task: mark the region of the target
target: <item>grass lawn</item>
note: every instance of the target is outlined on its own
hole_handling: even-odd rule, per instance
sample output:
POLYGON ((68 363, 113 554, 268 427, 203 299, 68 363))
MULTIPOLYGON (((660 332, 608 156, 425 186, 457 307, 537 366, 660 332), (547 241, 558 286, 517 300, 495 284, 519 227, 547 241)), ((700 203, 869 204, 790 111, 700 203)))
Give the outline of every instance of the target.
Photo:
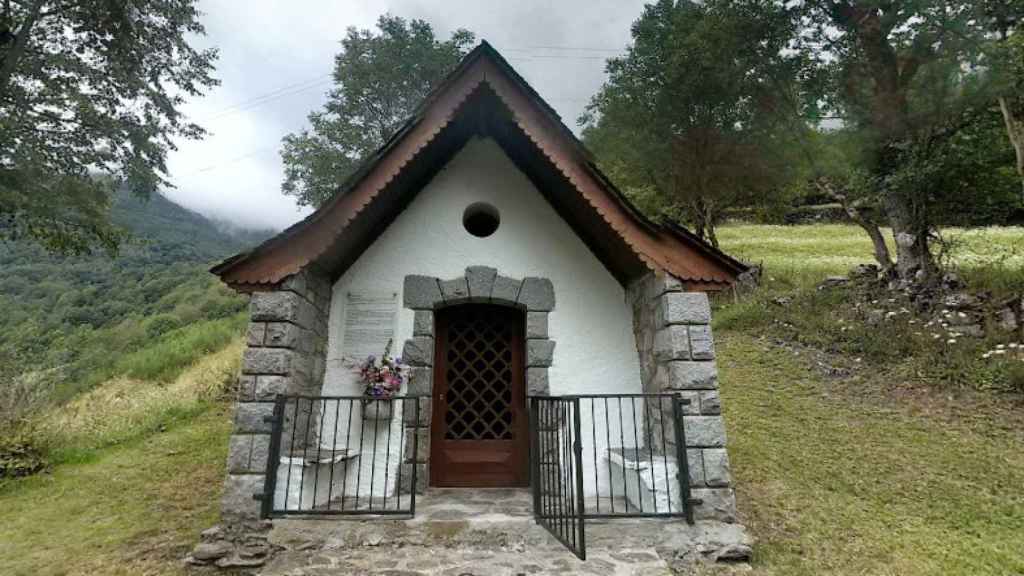
MULTIPOLYGON (((717 233, 722 247, 729 254, 755 264, 764 263, 767 286, 793 287, 819 282, 826 276, 845 273, 856 264, 873 263, 872 246, 865 232, 856 226, 839 224, 784 226, 729 224, 721 227, 717 233)), ((1013 288, 1024 289, 1024 227, 990 227, 975 229, 950 228, 943 231, 943 235, 951 244, 952 263, 963 273, 966 279, 1000 291, 1013 288)), ((895 254, 890 232, 885 230, 890 249, 895 254)))
POLYGON ((960 423, 920 415, 907 406, 857 394, 831 382, 807 364, 808 360, 745 333, 718 331, 718 350, 732 469, 736 479, 741 516, 758 540, 753 564, 757 575, 843 574, 912 575, 937 574, 1004 575, 1024 573, 1024 438, 1001 430, 997 423, 987 426, 976 421, 960 423))
POLYGON ((166 575, 186 573, 180 561, 198 538, 198 532, 218 522, 219 496, 223 479, 230 420, 223 406, 211 405, 190 420, 151 436, 106 449, 86 463, 58 465, 53 472, 7 484, 0 489, 0 574, 7 576, 92 575, 166 575))
POLYGON ((84 574, 123 575, 186 573, 181 561, 202 530, 217 523, 230 425, 229 406, 222 399, 225 386, 236 377, 243 345, 238 337, 228 346, 177 370, 182 373, 168 383, 117 377, 65 404, 41 415, 35 425, 35 436, 50 449, 50 458, 55 464, 51 473, 0 483, 0 576, 84 574))

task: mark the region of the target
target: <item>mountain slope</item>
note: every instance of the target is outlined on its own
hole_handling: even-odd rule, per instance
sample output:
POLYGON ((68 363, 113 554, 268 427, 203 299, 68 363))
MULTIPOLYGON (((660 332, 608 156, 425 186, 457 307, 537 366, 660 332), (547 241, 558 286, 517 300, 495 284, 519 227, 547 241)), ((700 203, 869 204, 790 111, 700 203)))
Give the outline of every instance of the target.
POLYGON ((262 240, 270 231, 229 234, 202 216, 179 206, 160 194, 145 202, 122 193, 112 208, 112 220, 132 232, 132 236, 115 259, 102 254, 80 257, 56 257, 31 244, 0 244, 0 309, 6 311, 0 319, 0 382, 23 380, 27 373, 40 380, 35 386, 54 390, 58 398, 64 399, 110 375, 111 366, 120 356, 152 345, 155 340, 180 330, 199 330, 197 324, 232 317, 242 310, 245 301, 221 286, 207 271, 209 265, 262 240))

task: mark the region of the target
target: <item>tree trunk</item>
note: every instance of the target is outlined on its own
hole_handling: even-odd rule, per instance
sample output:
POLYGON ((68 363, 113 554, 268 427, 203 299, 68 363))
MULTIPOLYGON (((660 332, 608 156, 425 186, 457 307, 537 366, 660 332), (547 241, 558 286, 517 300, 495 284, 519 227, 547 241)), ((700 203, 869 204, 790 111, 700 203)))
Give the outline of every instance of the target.
POLYGON ((711 244, 715 248, 719 247, 717 236, 715 230, 715 225, 712 207, 699 195, 692 200, 692 209, 697 235, 711 244))
POLYGON ((875 260, 886 275, 893 269, 893 264, 888 246, 878 224, 862 212, 855 202, 850 202, 846 195, 835 190, 831 183, 818 180, 816 184, 819 190, 840 203, 847 216, 864 230, 872 241, 875 260))
POLYGON ((938 269, 929 246, 930 228, 917 212, 916 207, 908 200, 890 192, 886 197, 886 206, 892 229, 896 247, 896 272, 901 279, 927 281, 933 278, 938 269))
POLYGON ((710 222, 707 228, 707 234, 708 240, 714 248, 719 249, 719 241, 718 241, 714 223, 710 222))
POLYGON ((1022 192, 1022 199, 1024 199, 1024 121, 1017 120, 1006 98, 1000 97, 999 102, 1009 138, 1016 154, 1016 167, 1018 175, 1021 180, 1022 192))

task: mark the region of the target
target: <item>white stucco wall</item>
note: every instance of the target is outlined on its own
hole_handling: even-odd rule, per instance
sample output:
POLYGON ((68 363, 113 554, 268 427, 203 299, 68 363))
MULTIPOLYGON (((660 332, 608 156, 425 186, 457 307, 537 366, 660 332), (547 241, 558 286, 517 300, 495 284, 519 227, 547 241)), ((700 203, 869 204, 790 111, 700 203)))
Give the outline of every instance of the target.
MULTIPOLYGON (((556 308, 549 316, 549 332, 556 345, 549 374, 552 394, 641 392, 640 370, 632 328, 631 312, 621 286, 492 139, 471 141, 427 186, 335 284, 329 328, 328 362, 324 385, 324 394, 351 394, 359 391, 348 389, 339 360, 344 353, 343 324, 346 292, 401 294, 404 277, 412 273, 450 279, 463 275, 467 265, 494 266, 500 274, 512 277, 536 276, 550 278, 555 288, 556 308), (500 211, 501 225, 491 237, 477 238, 465 231, 461 221, 466 206, 480 201, 492 204, 500 211)), ((401 344, 412 335, 413 311, 400 308, 394 339, 399 352, 401 344)))
MULTIPOLYGON (((365 295, 397 294, 399 304, 394 341, 398 354, 404 341, 412 336, 413 311, 400 307, 404 276, 414 274, 450 279, 462 276, 469 265, 495 267, 501 275, 518 278, 529 276, 549 278, 554 286, 556 306, 549 316, 549 337, 556 342, 553 364, 549 370, 550 394, 641 393, 640 369, 632 327, 632 311, 626 302, 623 288, 492 139, 469 141, 465 148, 442 170, 334 285, 323 395, 357 395, 362 392, 350 369, 343 367, 345 306, 349 292, 365 295), (465 231, 461 221, 465 208, 474 202, 487 202, 499 209, 501 225, 491 237, 477 238, 465 231)), ((337 424, 328 414, 325 430, 359 428, 363 427, 342 417, 337 424)), ((603 414, 597 415, 597 454, 605 454, 603 414)), ((327 433, 321 440, 327 446, 340 447, 345 439, 327 433)), ((370 424, 363 434, 368 441, 387 428, 370 424)), ((584 470, 594 470, 591 452, 584 453, 584 470)), ((596 486, 588 471, 585 491, 592 494, 596 486)), ((366 457, 361 465, 365 468, 382 464, 366 457)), ((397 450, 390 459, 389 471, 396 470, 397 450)), ((590 431, 590 414, 583 414, 582 425, 590 431)), ((629 437, 625 442, 612 442, 612 446, 635 444, 629 437)), ((602 469, 597 483, 604 484, 607 470, 602 469)), ((383 487, 376 485, 374 494, 380 494, 383 487)))

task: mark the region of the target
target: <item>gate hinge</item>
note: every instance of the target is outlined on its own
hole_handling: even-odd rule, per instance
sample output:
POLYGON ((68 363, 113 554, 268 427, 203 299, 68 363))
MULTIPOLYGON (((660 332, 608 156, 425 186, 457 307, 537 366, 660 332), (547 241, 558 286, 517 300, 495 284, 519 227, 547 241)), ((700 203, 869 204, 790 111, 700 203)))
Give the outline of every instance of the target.
POLYGON ((703 499, 699 498, 691 498, 687 501, 692 505, 702 505, 703 503, 703 499))
POLYGON ((257 501, 261 501, 261 502, 267 499, 268 495, 266 493, 260 492, 258 493, 253 493, 252 495, 252 499, 257 501))
POLYGON ((266 423, 277 423, 280 419, 280 417, 276 415, 267 415, 263 416, 263 422, 266 423))

